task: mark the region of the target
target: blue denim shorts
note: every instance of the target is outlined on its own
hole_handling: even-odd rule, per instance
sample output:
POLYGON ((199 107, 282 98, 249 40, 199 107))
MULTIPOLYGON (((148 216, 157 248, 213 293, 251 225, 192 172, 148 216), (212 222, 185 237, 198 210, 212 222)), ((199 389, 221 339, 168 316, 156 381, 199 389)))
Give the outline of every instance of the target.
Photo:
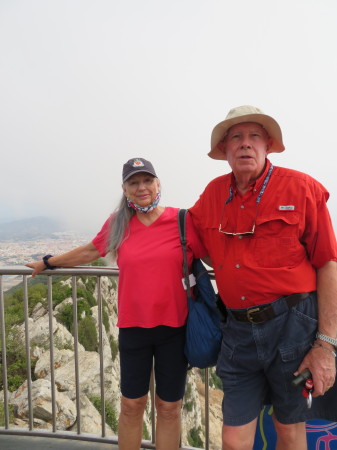
POLYGON ((297 369, 314 341, 317 328, 317 298, 315 292, 289 309, 283 296, 272 303, 276 317, 262 324, 255 324, 237 321, 228 309, 227 321, 223 325, 223 340, 217 366, 217 374, 222 381, 224 393, 222 408, 224 425, 237 426, 246 424, 257 418, 264 404, 272 404, 276 418, 280 423, 291 424, 308 420, 312 415, 302 394, 302 389, 293 387, 291 382, 294 378, 293 374, 297 369))
POLYGON ((186 326, 180 327, 157 326, 153 328, 142 328, 138 327, 122 328, 119 329, 119 340, 121 379, 121 392, 124 397, 133 399, 142 397, 148 393, 152 368, 154 363, 154 370, 156 386, 156 392, 160 399, 169 402, 174 402, 182 399, 184 395, 187 371, 187 362, 184 352, 184 346, 186 330, 186 326))

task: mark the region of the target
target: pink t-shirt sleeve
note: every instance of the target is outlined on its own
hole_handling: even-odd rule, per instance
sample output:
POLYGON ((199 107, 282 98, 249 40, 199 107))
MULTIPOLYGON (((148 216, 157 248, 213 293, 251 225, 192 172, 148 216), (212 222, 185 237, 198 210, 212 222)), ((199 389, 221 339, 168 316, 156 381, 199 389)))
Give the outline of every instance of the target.
POLYGON ((102 228, 96 236, 92 241, 93 244, 97 249, 102 257, 106 256, 109 236, 111 217, 111 215, 104 223, 102 228))

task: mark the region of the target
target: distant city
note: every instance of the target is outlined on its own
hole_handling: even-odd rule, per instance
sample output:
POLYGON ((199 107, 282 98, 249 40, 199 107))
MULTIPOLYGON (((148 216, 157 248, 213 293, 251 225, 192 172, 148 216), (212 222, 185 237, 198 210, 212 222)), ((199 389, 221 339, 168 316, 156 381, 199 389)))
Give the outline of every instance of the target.
MULTIPOLYGON (((61 226, 46 218, 34 218, 21 221, 16 221, 4 224, 0 224, 0 266, 10 266, 23 265, 29 262, 40 259, 47 254, 60 254, 70 250, 78 246, 88 243, 94 237, 81 234, 71 231, 62 230, 61 226)), ((11 287, 22 281, 22 277, 4 276, 4 289, 7 290, 11 287)))

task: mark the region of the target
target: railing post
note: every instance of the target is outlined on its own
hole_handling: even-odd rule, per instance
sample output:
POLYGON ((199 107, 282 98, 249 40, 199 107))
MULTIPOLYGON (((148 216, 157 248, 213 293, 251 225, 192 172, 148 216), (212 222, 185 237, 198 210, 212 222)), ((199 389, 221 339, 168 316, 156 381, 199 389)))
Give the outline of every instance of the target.
POLYGON ((205 370, 205 450, 209 450, 209 370, 207 367, 205 370))
POLYGON ((29 419, 29 429, 32 430, 33 428, 33 418, 32 395, 32 391, 31 368, 30 342, 29 329, 29 311, 28 296, 28 292, 27 275, 23 275, 23 284, 24 306, 25 335, 26 358, 27 370, 27 385, 28 397, 29 419))
POLYGON ((52 276, 48 275, 47 281, 48 291, 48 309, 49 325, 50 347, 50 364, 51 386, 52 412, 52 422, 53 432, 56 432, 56 401, 55 378, 54 355, 54 343, 53 320, 53 314, 52 291, 52 276))
POLYGON ((105 419, 105 401, 104 378, 104 356, 103 352, 104 348, 103 341, 103 311, 101 289, 101 278, 99 275, 97 278, 98 313, 99 337, 99 343, 100 365, 100 378, 101 400, 101 407, 102 429, 102 435, 104 438, 106 434, 105 419))
POLYGON ((6 343, 5 322, 4 309, 4 305, 3 282, 3 277, 4 276, 0 275, 0 321, 1 331, 2 353, 2 370, 3 386, 4 398, 5 428, 8 429, 9 427, 9 421, 8 400, 8 393, 7 370, 7 364, 6 343))
POLYGON ((75 374, 75 382, 76 398, 77 420, 77 433, 81 435, 81 421, 80 402, 80 398, 79 375, 79 363, 78 352, 79 354, 78 345, 78 323, 77 300, 77 280, 76 276, 72 276, 72 289, 73 311, 73 326, 74 348, 74 352, 75 374))

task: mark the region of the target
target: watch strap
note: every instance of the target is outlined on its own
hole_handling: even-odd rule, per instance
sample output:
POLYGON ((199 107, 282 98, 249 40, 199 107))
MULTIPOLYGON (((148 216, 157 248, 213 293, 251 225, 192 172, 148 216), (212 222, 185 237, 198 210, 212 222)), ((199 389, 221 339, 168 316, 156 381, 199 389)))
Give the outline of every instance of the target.
POLYGON ((42 259, 47 269, 52 270, 53 270, 57 267, 56 266, 52 266, 48 261, 53 255, 45 255, 42 259))

